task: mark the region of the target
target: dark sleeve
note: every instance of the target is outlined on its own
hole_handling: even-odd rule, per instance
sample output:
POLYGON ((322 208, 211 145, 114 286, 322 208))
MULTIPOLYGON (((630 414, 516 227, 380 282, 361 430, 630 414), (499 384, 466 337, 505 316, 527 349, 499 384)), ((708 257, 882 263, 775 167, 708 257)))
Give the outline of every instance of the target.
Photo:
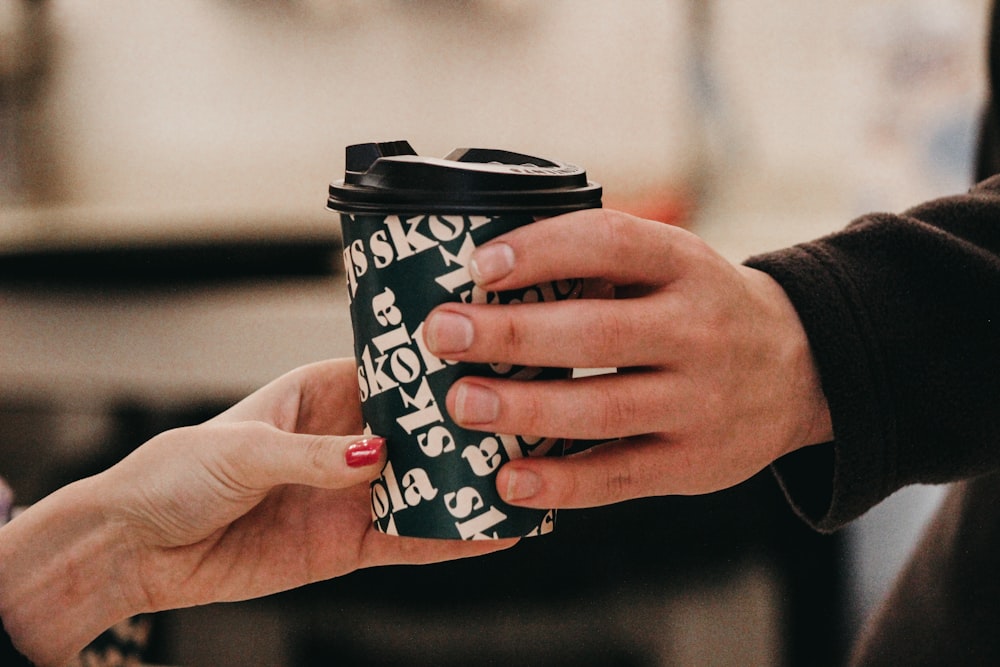
POLYGON ((752 258, 746 264, 769 273, 783 287, 798 312, 810 340, 832 416, 835 442, 798 451, 774 463, 774 471, 796 509, 818 530, 833 530, 858 516, 896 490, 908 484, 946 482, 1000 469, 1000 176, 983 182, 965 195, 936 200, 899 215, 880 214, 863 217, 839 233, 781 251, 752 258))

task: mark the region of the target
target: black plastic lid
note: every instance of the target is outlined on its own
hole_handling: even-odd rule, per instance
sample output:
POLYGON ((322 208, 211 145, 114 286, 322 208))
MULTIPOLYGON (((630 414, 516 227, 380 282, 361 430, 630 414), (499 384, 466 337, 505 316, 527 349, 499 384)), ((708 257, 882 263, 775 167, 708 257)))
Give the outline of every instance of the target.
POLYGON ((587 180, 585 170, 572 165, 501 150, 489 149, 456 149, 443 158, 419 157, 407 141, 360 144, 346 147, 346 177, 329 185, 328 209, 357 213, 499 213, 508 211, 553 214, 601 206, 602 186, 587 180))

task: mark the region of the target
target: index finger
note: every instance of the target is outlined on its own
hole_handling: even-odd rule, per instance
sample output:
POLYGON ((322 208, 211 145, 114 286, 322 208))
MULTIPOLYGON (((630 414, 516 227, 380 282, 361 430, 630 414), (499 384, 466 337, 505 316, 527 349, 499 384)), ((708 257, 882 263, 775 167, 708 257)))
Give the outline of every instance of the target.
POLYGON ((607 209, 590 209, 545 219, 509 232, 477 248, 471 256, 470 271, 478 286, 490 290, 514 289, 555 280, 575 278, 603 278, 617 285, 642 284, 661 284, 670 281, 703 245, 694 235, 680 228, 607 209))
POLYGON ((316 362, 292 370, 257 390, 211 420, 217 422, 262 421, 287 432, 314 434, 347 434, 360 433, 363 426, 357 389, 356 366, 353 359, 343 358, 316 362))

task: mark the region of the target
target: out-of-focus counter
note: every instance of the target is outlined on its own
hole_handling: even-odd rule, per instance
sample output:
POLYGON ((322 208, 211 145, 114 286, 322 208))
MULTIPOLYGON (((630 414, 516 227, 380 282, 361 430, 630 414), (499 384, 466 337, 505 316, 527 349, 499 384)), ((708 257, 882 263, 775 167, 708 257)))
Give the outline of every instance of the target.
POLYGON ((129 289, 88 287, 53 289, 2 286, 0 294, 0 396, 43 397, 74 405, 100 403, 124 397, 156 404, 233 400, 296 366, 330 357, 352 355, 352 341, 346 292, 339 277, 320 277, 204 286, 155 286, 129 289))

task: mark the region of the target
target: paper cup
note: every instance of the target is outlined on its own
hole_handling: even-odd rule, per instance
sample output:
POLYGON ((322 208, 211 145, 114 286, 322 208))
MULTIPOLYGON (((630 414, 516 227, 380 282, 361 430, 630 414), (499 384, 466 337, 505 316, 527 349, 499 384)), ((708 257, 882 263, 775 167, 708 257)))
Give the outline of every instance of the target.
POLYGON ((572 369, 447 362, 432 355, 424 346, 423 327, 430 310, 445 302, 501 304, 549 301, 579 297, 583 285, 581 280, 558 281, 506 292, 485 292, 473 284, 467 265, 474 247, 540 217, 600 206, 601 186, 588 182, 582 169, 509 152, 476 149, 456 151, 446 159, 418 158, 405 142, 348 147, 348 177, 331 185, 329 207, 340 212, 362 411, 367 431, 387 438, 388 461, 380 477, 370 486, 374 526, 387 534, 458 539, 492 539, 538 535, 552 531, 556 511, 520 508, 503 503, 495 488, 495 474, 506 461, 525 456, 554 456, 563 453, 563 441, 550 437, 477 431, 457 426, 446 412, 445 397, 453 382, 466 375, 533 380, 567 378, 572 369))

